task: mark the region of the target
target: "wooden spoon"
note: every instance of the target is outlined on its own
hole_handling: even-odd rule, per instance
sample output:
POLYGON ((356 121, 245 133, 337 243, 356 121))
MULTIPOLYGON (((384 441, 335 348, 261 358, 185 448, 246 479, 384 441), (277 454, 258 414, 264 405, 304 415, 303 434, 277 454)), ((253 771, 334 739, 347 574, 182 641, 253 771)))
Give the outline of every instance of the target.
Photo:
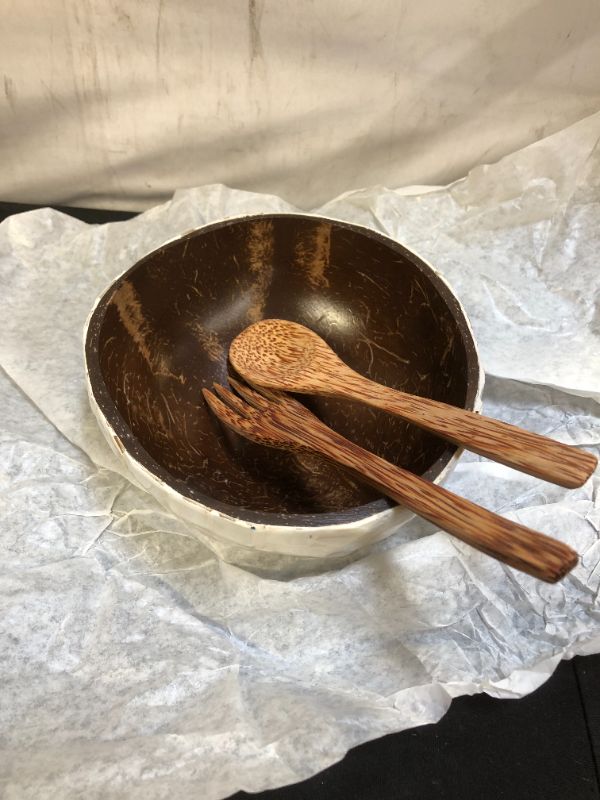
POLYGON ((250 440, 272 447, 317 453, 348 468, 398 502, 479 550, 515 568, 548 582, 557 582, 577 564, 577 554, 565 544, 498 515, 392 464, 351 442, 329 428, 297 401, 284 395, 268 393, 266 397, 230 379, 230 383, 247 402, 218 385, 213 386, 218 396, 203 388, 203 394, 212 409, 221 421, 250 440))
POLYGON ((320 336, 304 326, 290 321, 268 319, 253 324, 236 337, 230 347, 229 358, 236 371, 251 384, 290 392, 351 398, 394 414, 460 446, 513 468, 568 488, 580 487, 594 471, 598 460, 592 454, 491 418, 427 398, 411 395, 379 384, 354 371, 341 360, 320 336))

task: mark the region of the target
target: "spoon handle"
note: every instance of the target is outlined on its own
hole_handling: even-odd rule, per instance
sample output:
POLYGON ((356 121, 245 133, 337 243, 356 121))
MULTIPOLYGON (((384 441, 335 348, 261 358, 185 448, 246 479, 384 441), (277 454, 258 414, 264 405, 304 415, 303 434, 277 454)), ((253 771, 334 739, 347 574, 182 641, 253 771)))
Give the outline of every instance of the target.
POLYGON ((566 544, 504 518, 414 474, 392 464, 351 442, 335 432, 323 426, 307 426, 295 434, 311 449, 353 470, 381 491, 407 508, 477 549, 512 567, 548 582, 557 582, 577 564, 577 554, 566 544))
POLYGON ((597 464, 597 458, 590 453, 500 421, 430 399, 407 394, 374 382, 353 372, 340 386, 339 394, 365 403, 396 415, 462 447, 510 467, 567 488, 575 488, 581 486, 593 472, 597 464))

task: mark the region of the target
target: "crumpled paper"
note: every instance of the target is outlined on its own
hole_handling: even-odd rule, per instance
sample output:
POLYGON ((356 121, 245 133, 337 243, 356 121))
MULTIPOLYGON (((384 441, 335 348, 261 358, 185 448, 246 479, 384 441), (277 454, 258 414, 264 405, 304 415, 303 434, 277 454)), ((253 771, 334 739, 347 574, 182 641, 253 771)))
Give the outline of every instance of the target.
MULTIPOLYGON (((466 453, 446 486, 493 510, 569 542, 582 556, 577 569, 553 587, 507 568, 417 519, 362 557, 311 571, 293 560, 232 566, 227 551, 216 552, 122 476, 92 417, 85 394, 81 338, 84 321, 97 294, 128 265, 169 238, 224 216, 292 208, 280 199, 210 186, 177 193, 172 201, 127 222, 92 227, 48 209, 11 217, 0 225, 0 550, 0 683, 0 775, 7 800, 55 796, 63 798, 223 798, 239 789, 255 791, 301 780, 339 760, 350 747, 378 736, 440 719, 455 696, 484 691, 498 697, 520 697, 543 683, 563 657, 600 651, 600 507, 597 475, 579 490, 567 491, 466 453)), ((448 188, 395 191, 381 188, 350 192, 317 212, 370 226, 394 236, 432 262, 452 284, 471 317, 487 374, 483 412, 599 453, 600 449, 599 267, 600 119, 599 113, 492 166, 481 167, 448 188)))

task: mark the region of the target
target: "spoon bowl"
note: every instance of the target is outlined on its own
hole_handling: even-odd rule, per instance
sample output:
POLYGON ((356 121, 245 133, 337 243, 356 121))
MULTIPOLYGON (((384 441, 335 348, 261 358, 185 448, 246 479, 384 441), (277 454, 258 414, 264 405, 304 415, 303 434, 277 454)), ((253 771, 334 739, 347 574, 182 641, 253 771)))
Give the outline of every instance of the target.
POLYGON ((266 319, 249 326, 230 343, 229 358, 235 370, 247 380, 266 388, 306 394, 335 395, 335 391, 327 391, 332 388, 327 377, 348 375, 352 373, 321 337, 303 325, 288 320, 266 319))

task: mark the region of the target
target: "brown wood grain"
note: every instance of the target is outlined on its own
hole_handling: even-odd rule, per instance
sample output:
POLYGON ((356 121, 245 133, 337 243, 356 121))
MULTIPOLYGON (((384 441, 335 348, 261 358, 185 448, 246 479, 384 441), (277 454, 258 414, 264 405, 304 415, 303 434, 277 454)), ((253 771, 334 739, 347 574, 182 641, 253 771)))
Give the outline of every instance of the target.
POLYGON ((399 416, 413 423, 473 452, 523 472, 567 488, 580 487, 590 476, 598 463, 593 454, 492 418, 485 417, 473 412, 444 404, 431 399, 412 396, 380 385, 354 373, 349 375, 338 393, 361 401, 399 416))
POLYGON ((208 391, 204 392, 207 401, 220 420, 248 438, 269 446, 305 450, 318 453, 362 476, 383 492, 407 508, 477 549, 515 568, 548 582, 557 582, 577 564, 577 554, 565 544, 500 516, 392 464, 346 439, 326 426, 297 401, 282 395, 271 394, 268 399, 242 385, 231 381, 246 402, 219 386, 214 386, 221 400, 208 391))
POLYGON ((580 487, 590 476, 598 463, 595 456, 577 448, 476 413, 427 398, 411 395, 379 384, 351 370, 318 335, 304 326, 289 321, 268 319, 252 325, 236 337, 230 348, 230 360, 239 374, 252 384, 285 391, 351 398, 396 415, 453 443, 510 467, 568 488, 580 487))

